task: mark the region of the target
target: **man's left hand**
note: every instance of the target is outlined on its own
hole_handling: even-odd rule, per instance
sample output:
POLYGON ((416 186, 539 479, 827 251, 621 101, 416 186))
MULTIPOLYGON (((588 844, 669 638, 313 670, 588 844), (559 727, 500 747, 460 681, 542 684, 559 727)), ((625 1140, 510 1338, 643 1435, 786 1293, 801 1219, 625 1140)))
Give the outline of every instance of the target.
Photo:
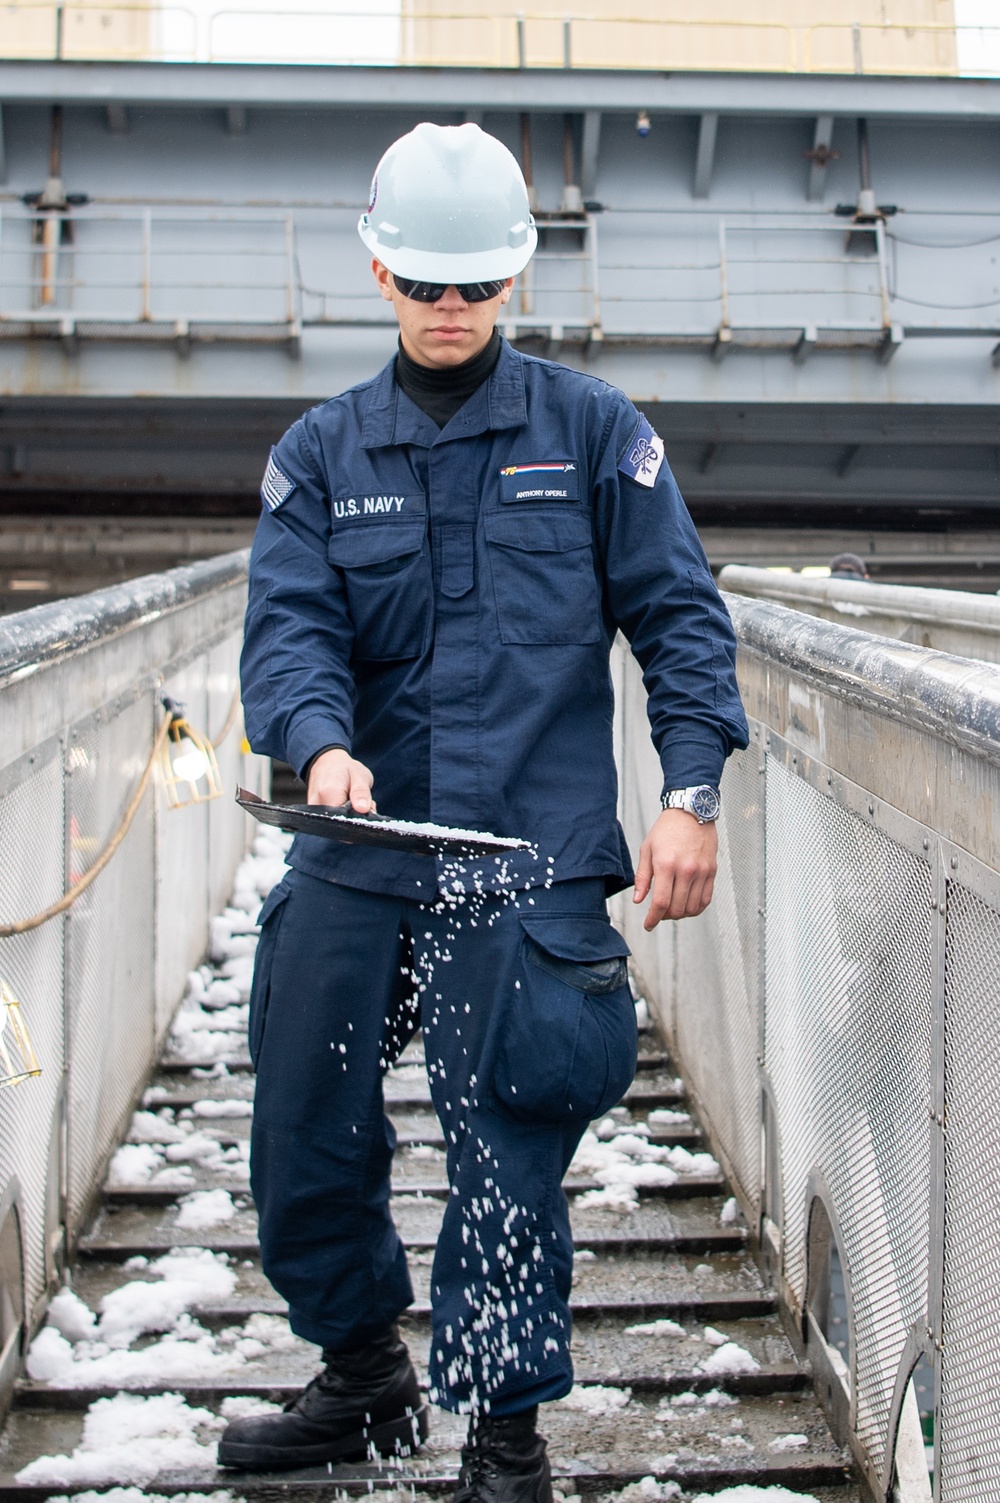
POLYGON ((652 899, 643 926, 649 932, 664 918, 677 919, 696 916, 706 909, 712 897, 717 866, 718 834, 715 822, 700 824, 692 814, 680 809, 668 809, 661 813, 641 846, 633 897, 635 903, 641 903, 652 891, 652 899))

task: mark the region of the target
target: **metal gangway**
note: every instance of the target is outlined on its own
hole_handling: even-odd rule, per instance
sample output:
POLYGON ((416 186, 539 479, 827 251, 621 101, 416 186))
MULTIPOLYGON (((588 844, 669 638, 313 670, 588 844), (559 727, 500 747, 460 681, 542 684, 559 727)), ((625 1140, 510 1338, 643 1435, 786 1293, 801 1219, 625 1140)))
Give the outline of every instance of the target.
MULTIPOLYGON (((991 814, 1000 780, 1000 669, 947 654, 741 594, 729 593, 752 741, 725 772, 720 872, 713 906, 701 918, 646 934, 628 902, 617 905, 652 1018, 635 1087, 600 1127, 569 1183, 578 1252, 576 1314, 580 1395, 552 1421, 563 1494, 660 1499, 757 1480, 835 1498, 980 1503, 1000 1486, 998 1226, 993 1182, 1000 958, 1000 838, 991 814), (634 1173, 635 1196, 610 1207, 605 1159, 618 1144, 661 1173, 634 1173)), ((238 553, 0 622, 0 702, 5 730, 0 789, 0 925, 45 910, 88 875, 133 804, 137 812, 118 849, 78 901, 27 933, 0 932, 0 975, 28 1025, 42 1074, 0 1089, 0 1301, 4 1391, 14 1404, 1 1450, 3 1500, 71 1493, 83 1473, 30 1470, 56 1443, 77 1456, 98 1405, 122 1400, 111 1388, 21 1366, 68 1269, 84 1306, 59 1296, 64 1327, 131 1279, 198 1252, 221 1284, 188 1311, 175 1343, 249 1342, 236 1375, 120 1382, 128 1398, 152 1395, 204 1418, 189 1468, 142 1476, 159 1495, 231 1487, 237 1496, 264 1498, 268 1479, 222 1477, 206 1464, 211 1427, 238 1402, 278 1402, 301 1381, 303 1354, 274 1344, 278 1307, 258 1271, 252 1204, 233 1193, 234 1214, 215 1229, 185 1232, 178 1207, 192 1194, 218 1194, 212 1167, 144 1188, 105 1176, 121 1138, 140 1148, 161 1132, 180 1147, 214 1115, 231 1165, 244 1160, 252 1086, 240 1022, 225 981, 245 972, 253 925, 225 906, 251 833, 229 796, 173 808, 154 754, 170 701, 217 746, 221 784, 266 787, 266 770, 244 748, 233 698, 247 557, 238 553), (214 985, 232 1052, 203 1058, 169 1033, 175 1007, 206 1008, 214 985)), ((391 1070, 386 1092, 401 1135, 397 1211, 418 1274, 412 1340, 426 1342, 426 1279, 443 1193, 440 1152, 417 1051, 391 1070)), ((622 816, 633 849, 658 809, 660 771, 649 741, 641 676, 625 652, 615 653, 622 816)), ((454 1475, 456 1432, 443 1421, 436 1449, 400 1472, 297 1478, 303 1498, 399 1487, 437 1495, 454 1475)))

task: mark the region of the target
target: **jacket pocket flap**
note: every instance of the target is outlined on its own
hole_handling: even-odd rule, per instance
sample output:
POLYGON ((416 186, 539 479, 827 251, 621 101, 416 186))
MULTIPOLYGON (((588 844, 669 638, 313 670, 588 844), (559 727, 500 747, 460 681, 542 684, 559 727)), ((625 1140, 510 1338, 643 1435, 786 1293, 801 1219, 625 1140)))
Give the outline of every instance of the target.
POLYGON ((610 923, 597 915, 522 915, 520 920, 523 929, 538 946, 559 959, 580 963, 588 963, 611 959, 628 957, 631 952, 626 942, 610 923))
POLYGON ((530 552, 557 552, 590 547, 592 542, 590 515, 582 512, 554 514, 529 514, 519 511, 512 513, 487 514, 484 519, 486 536, 489 541, 508 547, 530 552))
POLYGON ((406 524, 393 525, 365 523, 335 532, 328 542, 328 559, 331 564, 349 568, 378 564, 421 551, 424 537, 424 524, 406 524))
POLYGON ((289 896, 289 889, 282 884, 276 884, 264 902, 259 912, 257 920, 258 929, 264 924, 289 896))

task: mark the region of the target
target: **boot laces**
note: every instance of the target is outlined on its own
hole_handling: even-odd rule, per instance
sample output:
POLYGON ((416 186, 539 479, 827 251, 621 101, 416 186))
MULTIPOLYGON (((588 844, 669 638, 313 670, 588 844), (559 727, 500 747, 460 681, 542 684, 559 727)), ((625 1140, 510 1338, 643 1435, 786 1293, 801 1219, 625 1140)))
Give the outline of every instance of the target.
POLYGON ((456 1503, 484 1503, 491 1497, 491 1485, 500 1473, 496 1459, 486 1451, 477 1447, 467 1458, 463 1457, 462 1478, 462 1486, 455 1495, 456 1503))

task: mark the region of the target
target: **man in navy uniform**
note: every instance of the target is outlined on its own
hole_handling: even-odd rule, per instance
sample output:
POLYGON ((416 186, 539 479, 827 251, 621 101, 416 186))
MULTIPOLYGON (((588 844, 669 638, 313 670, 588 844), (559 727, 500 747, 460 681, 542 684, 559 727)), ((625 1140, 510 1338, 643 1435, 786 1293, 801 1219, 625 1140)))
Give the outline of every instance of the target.
POLYGON ((641 847, 634 901, 651 898, 645 926, 700 913, 710 901, 716 865, 718 786, 726 756, 748 740, 734 673, 734 633, 654 430, 618 389, 565 367, 515 353, 494 325, 538 239, 516 159, 479 127, 422 124, 396 142, 380 161, 360 229, 379 289, 399 320, 399 352, 377 376, 305 414, 273 450, 262 485, 264 508, 253 549, 242 678, 248 737, 257 752, 287 760, 308 783, 308 802, 384 813, 529 840, 533 850, 451 867, 431 857, 298 837, 288 873, 263 906, 249 1027, 257 1080, 251 1163, 264 1271, 289 1304, 292 1330, 322 1348, 324 1369, 285 1412, 234 1421, 219 1444, 222 1464, 271 1470, 409 1449, 427 1436, 427 1414, 396 1321, 413 1299, 403 1245, 388 1210, 395 1131, 383 1112, 382 1076, 421 1026, 433 1101, 445 1136, 450 1186, 431 1276, 430 1398, 471 1418, 456 1497, 464 1503, 551 1503, 551 1483, 537 1407, 570 1391, 572 1240, 562 1179, 588 1122, 618 1101, 634 1075, 637 1036, 622 939, 607 920, 606 897, 634 881, 617 817, 609 649, 620 630, 643 668, 652 734, 663 768, 663 809, 641 847))

